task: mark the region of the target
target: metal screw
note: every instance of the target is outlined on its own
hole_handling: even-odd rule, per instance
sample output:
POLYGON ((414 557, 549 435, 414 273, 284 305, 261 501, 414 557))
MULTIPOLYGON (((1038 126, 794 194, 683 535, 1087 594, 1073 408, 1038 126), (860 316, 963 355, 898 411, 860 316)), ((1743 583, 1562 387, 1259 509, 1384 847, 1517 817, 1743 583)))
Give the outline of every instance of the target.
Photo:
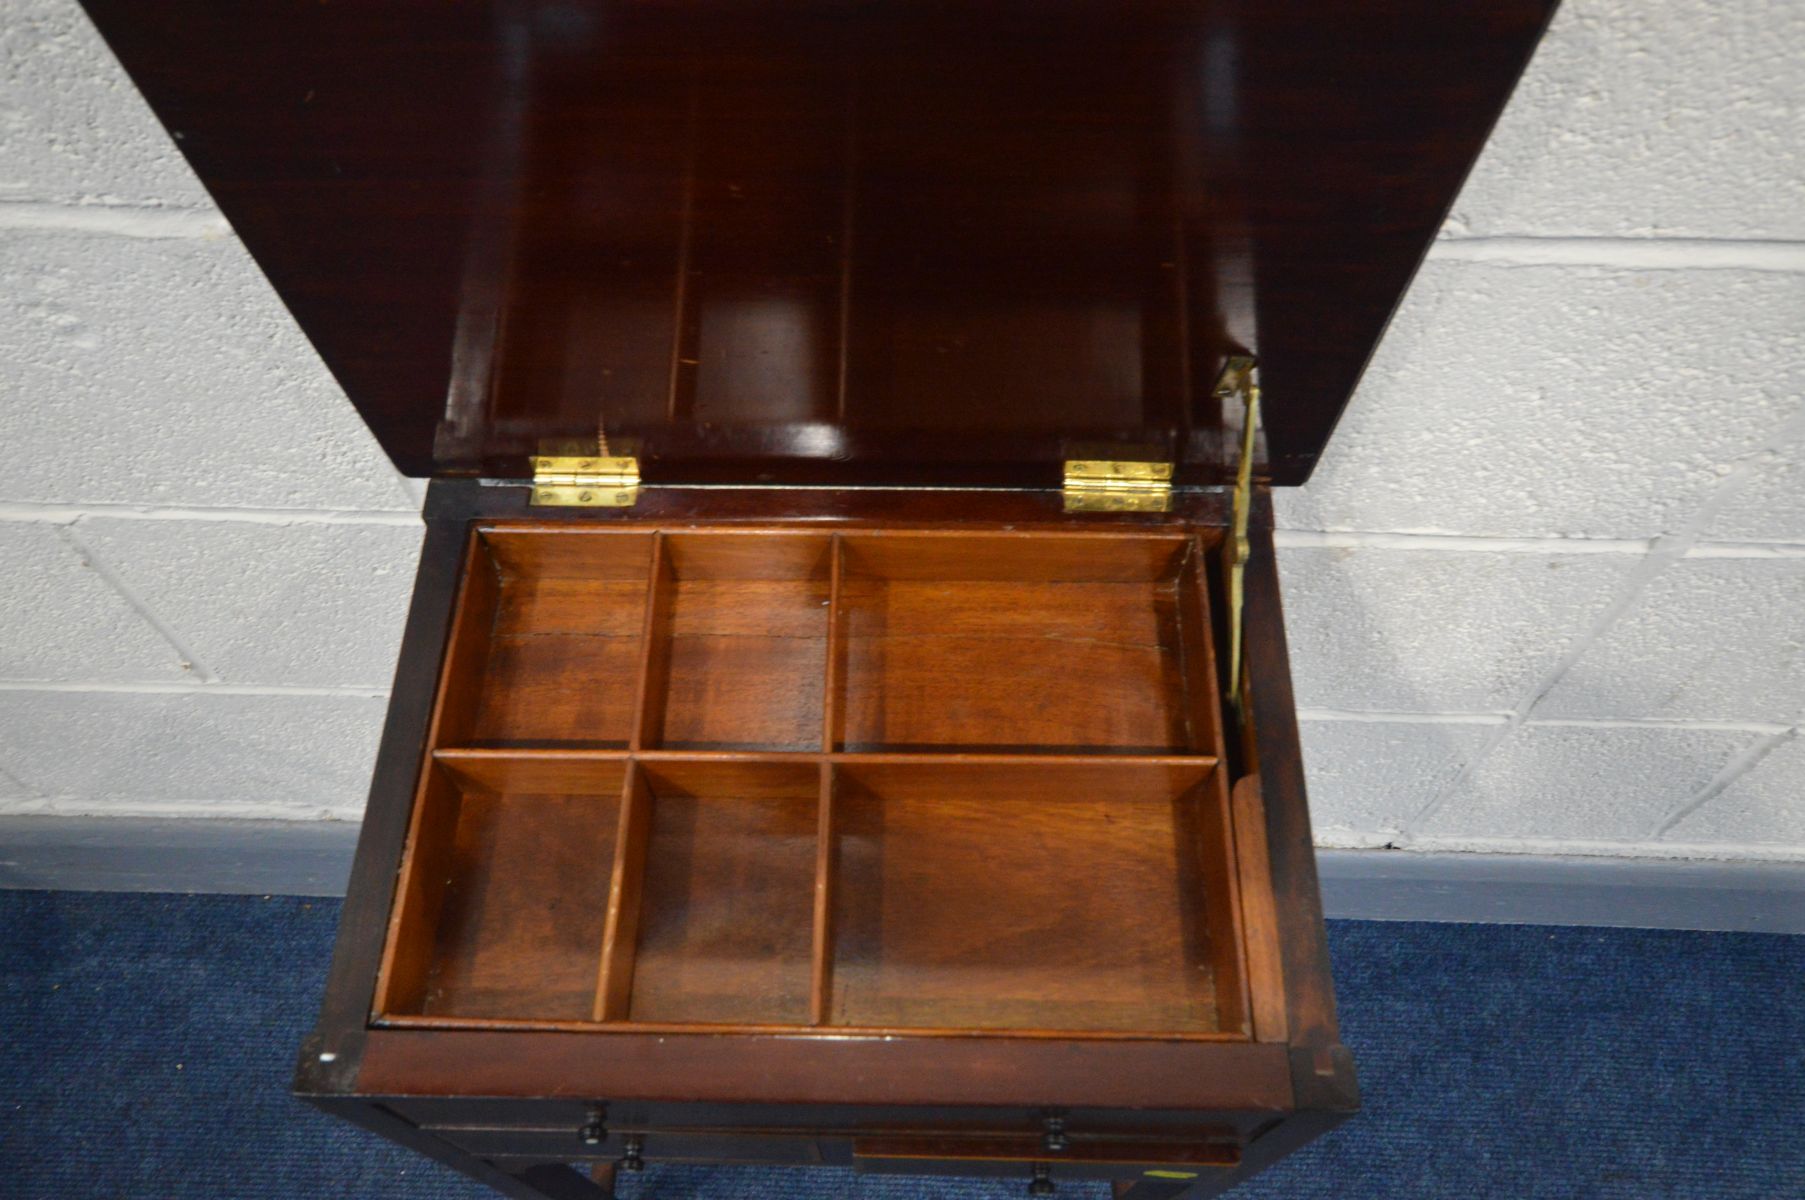
POLYGON ((643 1170, 645 1165, 643 1157, 643 1139, 641 1135, 634 1134, 626 1136, 623 1147, 624 1151, 621 1166, 626 1170, 632 1172, 638 1172, 643 1170))
POLYGON ((1028 1195, 1033 1196, 1049 1196, 1054 1194, 1056 1190, 1055 1184, 1050 1177, 1050 1167, 1046 1164, 1037 1163, 1032 1166, 1033 1176, 1028 1187, 1028 1195))

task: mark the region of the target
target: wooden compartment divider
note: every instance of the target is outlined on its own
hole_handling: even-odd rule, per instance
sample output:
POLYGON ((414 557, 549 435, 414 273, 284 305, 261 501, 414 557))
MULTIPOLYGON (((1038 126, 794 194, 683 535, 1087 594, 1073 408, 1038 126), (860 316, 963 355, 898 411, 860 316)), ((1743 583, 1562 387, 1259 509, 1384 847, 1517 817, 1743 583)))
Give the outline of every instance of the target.
MULTIPOLYGON (((1237 829, 1258 801, 1229 793, 1206 547, 1200 537, 1112 535, 1043 545, 1004 533, 689 530, 596 534, 575 552, 533 543, 571 536, 540 530, 505 534, 500 552, 484 551, 479 531, 459 607, 378 1004, 378 1020, 404 1026, 853 1031, 871 1033, 1269 1039, 1278 979, 1269 879, 1237 868, 1237 829), (558 820, 606 819, 612 842, 589 870, 606 880, 605 914, 552 908, 526 916, 546 928, 539 950, 564 943, 558 924, 599 925, 587 1013, 533 1012, 534 980, 521 978, 523 995, 491 1012, 429 1005, 424 993, 438 947, 434 928, 449 887, 508 888, 497 876, 458 880, 453 845, 464 793, 529 823, 523 836, 559 845, 558 820), (608 539, 637 538, 645 563, 635 672, 570 685, 630 690, 631 728, 622 745, 467 742, 486 681, 483 655, 507 586, 498 568, 577 570, 588 560, 636 572, 608 539), (852 704, 865 722, 889 719, 850 692, 853 655, 869 680, 924 649, 878 639, 937 637, 927 620, 938 588, 977 661, 995 658, 971 742, 849 737, 852 704), (1126 677, 1099 681, 1105 705, 1122 686, 1156 689, 1135 700, 1158 725, 1134 740, 1088 744, 1071 697, 1016 745, 999 721, 1018 665, 1031 674, 1027 703, 1046 691, 1070 648, 1126 664, 1126 677), (724 736, 665 745, 670 719, 724 736), (739 714, 679 710, 716 694, 745 707, 739 714), (616 779, 618 797, 553 806, 616 779), (1118 614, 1134 624, 1122 641, 1094 646, 1118 614), (1020 612, 1007 608, 1013 583, 1031 590, 1020 612), (1041 619, 1053 621, 1052 645, 1034 644, 1041 619), (786 606, 762 627, 762 604, 786 606), (674 700, 673 674, 694 674, 674 700), (741 664, 759 674, 716 679, 741 664)), ((583 590, 579 579, 515 599, 562 605, 583 590)), ((573 613, 560 619, 577 628, 613 627, 573 613)))
POLYGON ((1186 697, 1186 716, 1191 725, 1191 744, 1219 758, 1225 753, 1222 695, 1214 649, 1216 639, 1209 596, 1207 570, 1208 554, 1200 539, 1194 539, 1180 567, 1176 595, 1180 654, 1186 697))
POLYGON ((842 694, 846 665, 846 625, 844 609, 845 550, 843 536, 837 533, 832 536, 831 547, 828 636, 826 659, 825 690, 823 698, 823 734, 820 749, 824 752, 834 752, 842 736, 845 706, 842 694))
MULTIPOLYGON (((1249 996, 1248 1025, 1251 1038, 1260 1042, 1284 1042, 1288 1034, 1279 943, 1280 919, 1272 883, 1264 806, 1258 775, 1246 775, 1232 785, 1230 811, 1233 821, 1244 936, 1245 990, 1249 996)), ((1226 774, 1218 768, 1219 779, 1226 774)))
POLYGON ((460 803, 450 774, 429 767, 417 793, 409 856, 398 882, 396 902, 392 913, 385 957, 379 972, 375 1001, 377 1011, 387 1013, 423 1011, 438 921, 448 880, 447 872, 429 866, 451 856, 460 803))
POLYGON ((818 818, 815 871, 809 1018, 810 1026, 821 1026, 828 1022, 830 1010, 833 962, 832 954, 833 914, 836 863, 835 846, 835 800, 838 783, 837 768, 831 760, 823 759, 819 769, 818 818))
POLYGON ((431 745, 467 743, 472 739, 501 587, 498 572, 488 568, 489 559, 479 534, 472 532, 466 552, 464 579, 453 617, 452 633, 445 653, 442 682, 435 700, 430 733, 431 745))
POLYGON ((598 764, 625 764, 631 759, 627 752, 607 750, 449 748, 433 751, 432 760, 460 776, 498 793, 514 792, 541 793, 581 791, 594 776, 598 764))
POLYGON ((635 752, 645 748, 650 740, 657 740, 656 730, 662 727, 664 699, 668 687, 670 654, 669 638, 663 634, 668 629, 673 580, 665 533, 655 534, 647 588, 642 654, 634 682, 635 717, 629 748, 635 752))
MULTIPOLYGON (((1194 538, 1180 573, 1177 597, 1189 716, 1203 726, 1202 736, 1217 761, 1205 784, 1213 794, 1214 819, 1201 823, 1202 852, 1216 861, 1234 864, 1237 854, 1234 814, 1230 804, 1221 680, 1215 652, 1216 639, 1209 595, 1208 551, 1201 538, 1194 538)), ((1218 1016, 1223 1027, 1251 1031, 1252 1014, 1246 943, 1247 927, 1238 871, 1228 870, 1207 873, 1205 912, 1211 924, 1211 936, 1227 960, 1234 987, 1217 989, 1218 1016)))
POLYGON ((651 822, 650 793, 641 765, 630 761, 622 790, 607 909, 592 1016, 595 1021, 621 1021, 628 1016, 644 888, 643 883, 651 822))

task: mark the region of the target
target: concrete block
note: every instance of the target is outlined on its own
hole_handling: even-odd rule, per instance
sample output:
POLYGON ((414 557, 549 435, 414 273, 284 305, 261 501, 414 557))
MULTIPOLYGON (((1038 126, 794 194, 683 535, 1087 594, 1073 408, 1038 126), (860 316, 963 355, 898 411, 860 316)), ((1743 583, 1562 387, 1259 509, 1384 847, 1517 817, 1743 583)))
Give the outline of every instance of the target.
POLYGON ((0 473, 0 501, 411 511, 415 506, 387 459, 241 246, 231 238, 160 240, 78 234, 14 234, 0 240, 0 360, 13 400, 0 407, 0 445, 6 446, 6 470, 0 473))
POLYGON ((10 0, 0 32, 0 201, 43 201, 212 207, 206 192, 75 0, 10 0))
POLYGON ((1796 442, 1765 456, 1753 466, 1749 480, 1728 499, 1703 533, 1705 540, 1805 543, 1805 443, 1796 442))
POLYGON ((32 794, 24 786, 15 775, 4 763, 0 761, 0 800, 22 800, 30 798, 32 794))
POLYGON ((1805 715, 1805 558, 1687 558, 1650 580, 1631 606, 1560 679, 1534 713, 1540 717, 1702 719, 1789 724, 1805 715))
POLYGON ((1736 461, 1767 444, 1805 394, 1805 275, 1736 271, 1635 271, 1573 266, 1530 267, 1443 261, 1423 269, 1308 485, 1279 493, 1276 510, 1282 528, 1528 536, 1644 539, 1677 529, 1690 519, 1736 461))
POLYGON ((226 816, 355 817, 362 809, 386 703, 381 697, 212 694, 200 689, 178 693, 0 691, 0 758, 24 785, 73 811, 143 815, 185 812, 226 816))
POLYGON ((1796 69, 1805 39, 1805 8, 1787 0, 1565 0, 1453 212, 1457 228, 1475 233, 1805 239, 1805 139, 1798 116, 1805 107, 1805 74, 1796 69))
POLYGON ((226 683, 386 687, 391 679, 421 539, 421 529, 414 525, 301 523, 275 524, 223 521, 84 518, 78 534, 128 588, 165 621, 204 667, 226 683))
POLYGON ((1394 721, 1305 720, 1299 724, 1314 831, 1318 845, 1345 847, 1379 846, 1389 842, 1450 783, 1469 759, 1498 731, 1493 725, 1394 721))
POLYGON ((1751 846, 1794 848, 1799 858, 1805 858, 1805 739, 1796 736, 1779 745, 1721 792, 1676 824, 1663 840, 1684 844, 1720 844, 1733 848, 1751 846))
POLYGON ((0 681, 166 681, 184 678, 188 674, 175 649, 116 591, 87 564, 53 524, 0 522, 0 636, 0 681))
POLYGON ((1497 840, 1521 840, 1542 845, 1565 840, 1636 843, 1648 841, 1663 820, 1704 789, 1734 755, 1761 739, 1759 734, 1677 727, 1579 727, 1531 724, 1516 729, 1480 763, 1413 832, 1436 838, 1437 849, 1460 849, 1466 837, 1495 850, 1497 840))
POLYGON ((1286 547, 1279 554, 1297 699, 1300 706, 1383 712, 1504 712, 1513 710, 1606 605, 1639 558, 1631 554, 1487 553, 1286 547))

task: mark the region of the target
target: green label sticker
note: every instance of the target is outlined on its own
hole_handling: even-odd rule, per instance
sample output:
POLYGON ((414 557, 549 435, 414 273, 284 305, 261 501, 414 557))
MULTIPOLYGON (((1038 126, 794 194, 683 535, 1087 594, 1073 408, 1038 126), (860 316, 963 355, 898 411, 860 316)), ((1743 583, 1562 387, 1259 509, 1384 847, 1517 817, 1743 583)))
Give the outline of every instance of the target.
POLYGON ((1149 1177, 1167 1179, 1194 1179, 1198 1177, 1198 1172, 1193 1172, 1159 1169, 1152 1169, 1144 1172, 1145 1176, 1149 1177))

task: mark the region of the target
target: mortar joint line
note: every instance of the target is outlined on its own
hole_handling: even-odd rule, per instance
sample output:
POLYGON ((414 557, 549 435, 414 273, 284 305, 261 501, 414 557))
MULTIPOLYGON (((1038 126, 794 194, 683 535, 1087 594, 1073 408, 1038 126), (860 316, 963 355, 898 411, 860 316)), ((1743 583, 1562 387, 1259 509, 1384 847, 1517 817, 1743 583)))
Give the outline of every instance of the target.
POLYGON ((172 204, 70 202, 66 200, 20 199, 0 200, 0 231, 46 234, 81 234, 151 240, 216 241, 235 238, 235 232, 216 207, 172 204))
POLYGON ((1509 714, 1499 711, 1431 711, 1365 710, 1310 706, 1299 706, 1296 711, 1298 720, 1325 723, 1366 723, 1492 725, 1505 721, 1509 714))
POLYGON ((147 695, 194 695, 347 698, 356 699, 388 699, 389 689, 374 685, 303 685, 230 683, 222 681, 208 682, 187 679, 138 682, 18 680, 0 679, 0 692, 147 695))
POLYGON ((270 509, 228 506, 185 507, 137 504, 77 503, 67 504, 20 501, 0 501, 0 521, 70 525, 89 519, 245 523, 286 527, 306 524, 417 527, 422 523, 417 510, 270 509))
MULTIPOLYGON (((1617 729, 1676 729, 1750 733, 1768 736, 1792 732, 1795 727, 1789 723, 1728 720, 1715 718, 1680 718, 1636 717, 1622 718, 1532 717, 1524 723, 1538 727, 1617 729)), ((1434 725, 1495 726, 1509 723, 1513 714, 1500 711, 1433 712, 1429 711, 1362 710, 1301 706, 1296 710, 1299 722, 1355 724, 1361 723, 1434 725)))
POLYGON ((1805 845, 1673 842, 1638 839, 1594 839, 1444 835, 1427 835, 1397 846, 1401 852, 1425 855, 1498 856, 1547 856, 1568 859, 1600 858, 1627 861, 1705 861, 1726 864, 1794 864, 1805 858, 1805 845))
POLYGON ((47 816, 51 817, 156 820, 223 820, 269 822, 352 823, 362 820, 362 806, 351 807, 324 802, 278 802, 275 807, 198 799, 186 801, 117 799, 83 793, 64 793, 23 800, 0 798, 0 816, 47 816))
POLYGON ((1805 241, 1782 238, 1522 234, 1518 233, 1470 234, 1443 230, 1430 245, 1429 258, 1446 262, 1464 262, 1500 267, 1590 267, 1625 270, 1735 270, 1781 273, 1805 272, 1805 241))
POLYGON ((1594 538, 1559 535, 1477 535, 1416 531, 1275 529, 1273 542, 1278 549, 1360 549, 1420 553, 1425 552, 1511 554, 1601 554, 1638 555, 1648 553, 1655 538, 1594 538))

